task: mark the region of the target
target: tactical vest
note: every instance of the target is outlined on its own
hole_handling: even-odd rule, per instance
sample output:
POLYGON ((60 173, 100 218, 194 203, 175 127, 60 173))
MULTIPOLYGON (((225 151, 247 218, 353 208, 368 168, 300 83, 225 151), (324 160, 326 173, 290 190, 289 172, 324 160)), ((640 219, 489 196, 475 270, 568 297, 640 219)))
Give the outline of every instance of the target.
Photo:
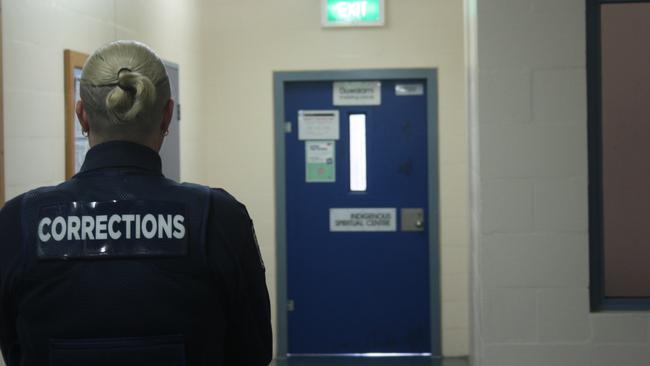
POLYGON ((38 189, 25 194, 22 206, 24 249, 24 265, 17 294, 17 328, 26 365, 76 366, 129 365, 176 366, 201 363, 189 358, 223 354, 222 350, 207 347, 221 345, 226 321, 223 317, 223 298, 214 282, 214 273, 206 259, 206 228, 210 202, 210 191, 207 187, 176 183, 150 172, 129 172, 108 169, 88 172, 58 186, 38 189))

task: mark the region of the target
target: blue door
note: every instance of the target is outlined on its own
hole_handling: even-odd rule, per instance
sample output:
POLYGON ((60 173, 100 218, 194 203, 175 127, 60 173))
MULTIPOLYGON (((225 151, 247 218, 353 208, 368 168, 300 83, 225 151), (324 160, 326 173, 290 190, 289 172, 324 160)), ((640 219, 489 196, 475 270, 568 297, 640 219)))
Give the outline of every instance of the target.
POLYGON ((427 80, 369 80, 365 82, 302 81, 284 83, 285 142, 288 333, 288 354, 293 355, 363 354, 374 353, 427 354, 432 352, 431 287, 430 258, 430 237, 438 237, 427 225, 429 212, 428 161, 437 157, 427 155, 427 80))

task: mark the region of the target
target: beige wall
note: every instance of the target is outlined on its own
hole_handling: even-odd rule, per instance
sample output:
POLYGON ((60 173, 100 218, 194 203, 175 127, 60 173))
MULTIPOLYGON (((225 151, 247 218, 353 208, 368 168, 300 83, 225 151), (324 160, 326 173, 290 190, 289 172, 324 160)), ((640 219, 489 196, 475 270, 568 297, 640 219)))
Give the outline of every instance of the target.
POLYGON ((462 355, 467 353, 468 333, 468 274, 467 173, 463 25, 462 1, 454 0, 433 1, 425 0, 388 1, 387 27, 375 29, 324 29, 320 27, 319 0, 293 0, 259 1, 222 0, 205 2, 203 48, 205 53, 203 98, 206 141, 203 152, 205 177, 212 186, 223 186, 247 205, 256 225, 268 271, 268 277, 273 303, 275 303, 275 231, 273 114, 272 71, 378 68, 437 67, 439 71, 440 108, 441 243, 442 249, 443 346, 445 355, 462 355))
POLYGON ((199 1, 107 0, 52 0, 3 0, 3 32, 5 104, 5 159, 7 200, 35 186, 54 184, 64 179, 64 133, 63 50, 67 48, 86 53, 90 53, 102 44, 116 39, 131 38, 141 40, 157 49, 163 58, 180 64, 181 94, 184 104, 181 134, 182 176, 187 179, 200 180, 200 171, 197 155, 200 129, 199 110, 200 59, 199 54, 199 1), (147 21, 139 24, 146 14, 147 21), (173 31, 167 24, 175 24, 173 31), (165 5, 153 7, 153 3, 165 5))
POLYGON ((182 105, 180 137, 181 180, 200 183, 206 181, 202 164, 201 145, 210 141, 203 135, 203 123, 205 119, 202 114, 201 95, 203 82, 202 69, 203 62, 201 45, 201 24, 202 0, 115 0, 115 20, 119 24, 116 34, 118 39, 135 39, 144 42, 156 50, 163 59, 179 64, 179 74, 180 101, 182 105))

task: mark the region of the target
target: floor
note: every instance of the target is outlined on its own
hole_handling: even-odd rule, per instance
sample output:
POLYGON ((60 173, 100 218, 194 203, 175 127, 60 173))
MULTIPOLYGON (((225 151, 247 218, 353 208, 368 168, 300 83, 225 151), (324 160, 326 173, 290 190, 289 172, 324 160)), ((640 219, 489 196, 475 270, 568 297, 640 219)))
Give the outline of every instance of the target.
POLYGON ((292 357, 287 359, 275 360, 271 363, 271 366, 469 366, 468 358, 449 358, 445 359, 418 357, 398 357, 376 358, 340 357, 292 357))

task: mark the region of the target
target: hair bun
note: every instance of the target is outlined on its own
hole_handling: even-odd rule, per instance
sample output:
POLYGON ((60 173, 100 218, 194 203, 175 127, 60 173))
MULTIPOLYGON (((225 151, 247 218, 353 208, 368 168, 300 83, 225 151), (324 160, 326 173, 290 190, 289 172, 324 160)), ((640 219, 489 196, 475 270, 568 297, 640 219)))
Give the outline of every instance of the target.
POLYGON ((121 69, 118 74, 118 79, 117 86, 110 91, 106 98, 106 105, 108 112, 116 118, 120 122, 129 122, 135 119, 144 110, 149 110, 154 104, 156 100, 156 88, 150 79, 146 76, 128 69, 121 69))

